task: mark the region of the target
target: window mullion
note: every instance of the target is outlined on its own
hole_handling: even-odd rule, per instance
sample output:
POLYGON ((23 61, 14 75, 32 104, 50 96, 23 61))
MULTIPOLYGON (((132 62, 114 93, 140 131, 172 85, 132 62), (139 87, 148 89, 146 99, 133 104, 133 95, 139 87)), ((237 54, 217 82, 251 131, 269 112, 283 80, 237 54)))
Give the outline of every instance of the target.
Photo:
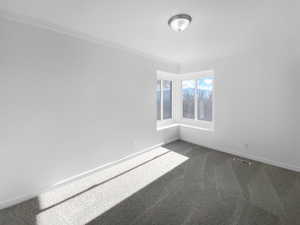
POLYGON ((163 112, 163 80, 161 80, 160 83, 161 97, 161 120, 165 119, 164 118, 163 115, 164 117, 163 112))
POLYGON ((179 105, 178 110, 178 120, 182 120, 183 118, 183 97, 182 84, 182 80, 181 80, 179 81, 178 82, 178 107, 179 105))
POLYGON ((171 107, 172 114, 171 119, 174 120, 175 120, 177 116, 176 115, 176 108, 177 104, 175 103, 176 101, 176 95, 175 90, 177 86, 177 83, 176 85, 174 80, 171 80, 172 87, 171 90, 172 102, 171 102, 172 104, 171 105, 172 109, 171 107))
POLYGON ((198 83, 197 85, 197 80, 195 80, 195 88, 194 99, 195 105, 194 103, 195 107, 194 111, 195 119, 196 121, 198 118, 198 109, 197 111, 198 107, 198 104, 197 97, 198 99, 197 94, 198 96, 197 91, 198 85, 197 87, 198 83))

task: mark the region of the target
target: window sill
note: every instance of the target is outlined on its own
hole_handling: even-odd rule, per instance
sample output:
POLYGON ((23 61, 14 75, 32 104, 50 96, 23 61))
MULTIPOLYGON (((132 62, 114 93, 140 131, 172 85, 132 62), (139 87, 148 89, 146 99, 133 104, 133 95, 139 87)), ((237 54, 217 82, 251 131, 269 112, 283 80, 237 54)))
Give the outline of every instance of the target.
POLYGON ((157 131, 161 131, 167 129, 174 128, 172 127, 177 127, 180 125, 176 123, 171 123, 173 124, 163 125, 158 125, 157 127, 157 131))
POLYGON ((214 132, 214 129, 212 128, 205 128, 200 126, 194 125, 185 124, 181 123, 182 124, 177 124, 181 127, 186 128, 190 128, 204 131, 213 132, 214 132))
POLYGON ((160 131, 176 127, 190 128, 199 130, 204 131, 210 132, 214 132, 214 129, 210 128, 206 128, 199 126, 195 125, 191 125, 182 123, 171 123, 173 124, 165 125, 157 126, 157 131, 160 131))

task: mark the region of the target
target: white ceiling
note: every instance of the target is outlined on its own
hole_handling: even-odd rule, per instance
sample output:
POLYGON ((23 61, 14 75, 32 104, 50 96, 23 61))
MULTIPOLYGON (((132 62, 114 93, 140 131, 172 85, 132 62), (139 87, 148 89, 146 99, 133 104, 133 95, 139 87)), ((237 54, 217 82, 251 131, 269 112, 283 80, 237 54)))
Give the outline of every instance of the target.
POLYGON ((144 52, 151 55, 182 63, 197 60, 209 60, 231 55, 246 48, 257 45, 257 42, 266 42, 272 37, 276 39, 276 32, 285 32, 288 14, 297 14, 295 7, 298 1, 294 0, 228 0, 224 1, 216 0, 90 0, 0 0, 0 9, 14 13, 28 16, 95 37, 144 52), (184 33, 177 33, 169 29, 167 22, 169 17, 178 13, 188 13, 194 18, 191 25, 184 33))

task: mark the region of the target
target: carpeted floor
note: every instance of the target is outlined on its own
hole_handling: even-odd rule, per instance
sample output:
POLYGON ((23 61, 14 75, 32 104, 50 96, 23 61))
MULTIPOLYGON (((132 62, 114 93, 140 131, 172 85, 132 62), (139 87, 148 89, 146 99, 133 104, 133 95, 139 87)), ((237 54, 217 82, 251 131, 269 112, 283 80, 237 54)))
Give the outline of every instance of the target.
POLYGON ((38 197, 9 208, 0 211, 0 225, 75 225, 79 224, 98 225, 296 225, 300 224, 300 173, 291 171, 256 162, 248 163, 234 156, 180 141, 177 141, 112 167, 43 194, 38 197))

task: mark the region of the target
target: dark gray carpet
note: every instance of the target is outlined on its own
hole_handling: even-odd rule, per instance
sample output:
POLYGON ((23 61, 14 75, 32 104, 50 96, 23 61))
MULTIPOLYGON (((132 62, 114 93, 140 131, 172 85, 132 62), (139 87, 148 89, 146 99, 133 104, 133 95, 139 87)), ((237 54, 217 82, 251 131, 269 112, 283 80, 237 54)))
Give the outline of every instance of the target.
MULTIPOLYGON (((176 141, 164 147, 189 158, 177 167, 121 202, 109 210, 90 221, 87 225, 300 225, 300 174, 295 172, 256 162, 249 164, 239 160, 234 160, 232 155, 215 151, 181 141, 176 141)), ((39 209, 31 209, 33 199, 20 205, 0 211, 0 224, 30 225, 30 221, 17 216, 29 213, 39 213, 39 209)), ((63 221, 54 222, 49 220, 49 224, 71 224, 63 221)), ((39 225, 37 220, 31 225, 39 225)))

